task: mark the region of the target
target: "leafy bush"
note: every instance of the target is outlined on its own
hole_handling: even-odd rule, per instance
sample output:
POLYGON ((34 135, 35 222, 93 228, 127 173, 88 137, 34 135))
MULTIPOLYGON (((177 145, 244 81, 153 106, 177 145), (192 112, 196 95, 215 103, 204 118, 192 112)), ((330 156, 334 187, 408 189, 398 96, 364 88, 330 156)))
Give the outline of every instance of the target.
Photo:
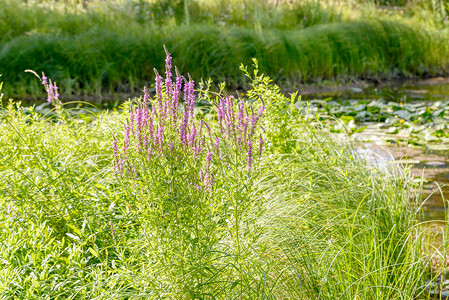
POLYGON ((264 105, 255 111, 242 100, 236 101, 232 96, 220 97, 218 102, 214 103, 217 114, 216 124, 210 126, 203 120, 197 122, 194 109, 195 103, 194 82, 190 79, 183 84, 184 79, 178 74, 173 83, 171 57, 167 53, 165 84, 160 75, 156 75, 156 97, 149 108, 149 96, 146 90, 144 97, 132 111, 125 127, 123 146, 120 151, 114 139, 114 166, 116 174, 123 187, 128 187, 125 202, 137 215, 138 222, 142 228, 141 240, 145 242, 145 246, 138 246, 159 270, 153 281, 154 288, 161 285, 163 290, 183 298, 201 298, 217 290, 240 290, 239 285, 250 285, 243 271, 245 258, 250 255, 248 245, 241 244, 243 231, 247 240, 254 222, 242 223, 242 212, 255 205, 251 196, 253 190, 252 173, 257 171, 257 160, 262 154, 263 140, 259 133, 258 122, 264 112, 264 105), (183 90, 184 104, 180 103, 183 90))

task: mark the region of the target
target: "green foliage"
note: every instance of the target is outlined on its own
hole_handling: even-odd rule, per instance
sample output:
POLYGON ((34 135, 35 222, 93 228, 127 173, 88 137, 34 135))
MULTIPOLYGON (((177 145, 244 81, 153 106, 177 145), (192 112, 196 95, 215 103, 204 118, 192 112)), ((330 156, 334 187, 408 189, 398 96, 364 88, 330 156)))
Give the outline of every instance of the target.
POLYGON ((269 149, 275 153, 291 153, 295 151, 297 146, 294 137, 294 131, 298 129, 299 124, 301 124, 301 116, 299 111, 295 109, 294 104, 296 103, 297 93, 293 93, 289 99, 280 92, 279 86, 275 85, 269 77, 263 74, 259 74, 259 68, 257 59, 253 59, 253 63, 254 69, 252 75, 246 66, 241 65, 240 70, 251 80, 250 88, 247 93, 248 98, 260 101, 266 103, 267 111, 265 115, 266 123, 265 133, 268 139, 271 144, 269 149))
POLYGON ((38 95, 40 89, 34 78, 22 71, 30 69, 51 74, 67 97, 76 94, 133 93, 154 78, 152 67, 162 68, 163 57, 159 50, 163 43, 171 50, 182 73, 190 72, 195 78, 213 78, 217 81, 227 81, 230 85, 247 87, 249 82, 234 70, 240 63, 251 64, 251 58, 258 57, 260 64, 260 70, 269 75, 277 82, 293 86, 300 82, 320 81, 324 79, 349 80, 358 77, 363 79, 439 75, 448 69, 448 32, 440 25, 437 30, 429 21, 434 13, 429 9, 416 8, 416 12, 424 12, 417 19, 409 14, 403 16, 398 13, 387 14, 380 10, 364 8, 348 9, 352 6, 338 6, 315 1, 282 2, 275 8, 262 1, 249 1, 244 8, 231 1, 208 2, 204 5, 194 1, 130 1, 106 3, 93 1, 85 8, 66 2, 20 5, 8 0, 0 7, 1 21, 0 71, 7 83, 4 93, 11 96, 38 95), (187 8, 189 21, 184 16, 187 8))
MULTIPOLYGON (((286 97, 259 70, 255 60, 255 71, 242 70, 253 79, 248 101, 264 101, 267 111, 263 126, 269 147, 250 173, 240 164, 218 165, 217 179, 211 194, 194 189, 187 183, 197 172, 197 162, 187 156, 179 160, 176 155, 150 161, 141 159, 138 151, 132 152, 139 176, 119 179, 114 173, 112 142, 129 119, 132 102, 128 102, 118 111, 96 113, 89 122, 75 116, 75 112, 65 103, 59 112, 49 111, 47 115, 38 114, 35 108, 13 103, 1 108, 0 131, 0 179, 4 184, 0 186, 0 297, 24 299, 198 299, 263 299, 389 299, 427 297, 422 287, 429 275, 425 271, 426 263, 421 254, 423 233, 417 225, 414 187, 401 172, 383 173, 360 158, 348 144, 336 140, 311 124, 292 105, 296 97, 286 97)), ((213 113, 205 117, 213 129, 219 128, 213 113)))

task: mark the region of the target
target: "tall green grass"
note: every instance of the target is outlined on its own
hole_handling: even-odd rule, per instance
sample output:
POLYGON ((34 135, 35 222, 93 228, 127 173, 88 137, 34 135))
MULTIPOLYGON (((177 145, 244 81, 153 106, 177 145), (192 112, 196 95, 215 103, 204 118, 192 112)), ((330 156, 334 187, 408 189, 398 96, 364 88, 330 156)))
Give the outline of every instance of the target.
MULTIPOLYGON (((239 74, 232 71, 242 62, 249 65, 251 58, 257 57, 261 63, 260 68, 271 75, 276 81, 293 86, 297 83, 331 79, 343 81, 355 78, 374 79, 395 77, 428 76, 446 73, 448 69, 448 29, 437 29, 410 18, 386 15, 375 9, 350 10, 347 6, 326 5, 316 1, 296 2, 291 7, 286 4, 272 11, 261 3, 258 7, 261 16, 257 19, 246 21, 245 16, 237 16, 224 26, 216 17, 203 21, 200 16, 207 15, 201 5, 196 8, 202 12, 191 13, 189 22, 170 21, 168 12, 160 13, 166 17, 159 22, 140 19, 131 8, 151 17, 161 2, 134 2, 136 7, 118 3, 95 9, 74 9, 75 5, 16 5, 8 1, 0 9, 5 18, 1 18, 0 72, 7 83, 5 90, 7 96, 37 95, 38 85, 24 70, 31 69, 52 74, 68 97, 73 94, 133 93, 144 84, 153 79, 152 66, 161 67, 162 57, 158 51, 163 43, 173 52, 181 72, 189 72, 197 78, 213 78, 220 81, 225 80, 234 87, 243 86, 249 83, 239 74), (300 18, 290 20, 285 14, 296 13, 295 4, 311 11, 304 14, 309 23, 301 25, 300 18), (277 18, 291 25, 283 26, 268 22, 277 18), (336 17, 316 17, 313 22, 314 14, 331 14, 336 17), (353 15, 344 12, 349 10, 353 15)), ((219 4, 230 9, 234 7, 234 15, 244 11, 235 8, 236 3, 223 1, 215 5, 210 4, 211 13, 219 11, 219 4)), ((256 18, 255 7, 250 7, 250 18, 256 18)))
MULTIPOLYGON (((139 177, 136 182, 118 180, 113 171, 113 138, 122 139, 121 131, 129 116, 130 101, 119 111, 98 113, 88 118, 76 118, 65 108, 42 116, 32 108, 13 103, 1 109, 0 144, 0 179, 4 184, 0 186, 0 294, 2 298, 50 299, 231 299, 408 299, 428 296, 422 286, 431 275, 426 271, 426 260, 421 256, 422 234, 415 219, 416 207, 411 198, 414 187, 402 172, 383 173, 360 158, 351 146, 328 135, 316 124, 293 106, 296 97, 287 98, 261 74, 245 72, 251 79, 250 98, 263 100, 268 109, 263 119, 267 148, 246 181, 238 185, 232 185, 241 171, 230 169, 213 189, 219 193, 193 201, 194 192, 171 195, 176 203, 187 203, 181 208, 215 208, 214 201, 220 200, 222 205, 232 204, 224 220, 208 220, 202 227, 201 236, 181 236, 178 242, 189 241, 184 253, 170 243, 176 238, 167 233, 182 234, 185 224, 198 222, 194 214, 166 215, 159 223, 152 219, 158 208, 141 188, 146 187, 168 201, 166 186, 171 168, 177 168, 176 161, 168 162, 166 175, 161 168, 158 177, 139 177), (237 209, 234 203, 242 203, 238 218, 232 217, 237 209), (218 238, 211 244, 201 243, 207 237, 218 238)), ((212 128, 218 128, 213 115, 205 115, 212 128)), ((182 185, 175 190, 185 191, 186 186, 182 185)))
POLYGON ((390 21, 358 21, 360 22, 323 24, 298 31, 286 31, 268 30, 261 32, 239 28, 225 29, 207 26, 184 26, 172 28, 147 29, 139 28, 126 33, 115 32, 96 27, 77 35, 56 35, 36 34, 16 38, 3 44, 0 53, 1 71, 8 85, 4 88, 7 95, 24 95, 37 92, 37 85, 32 77, 22 72, 28 68, 53 74, 67 94, 75 93, 130 92, 153 78, 152 66, 160 66, 161 56, 157 51, 163 43, 173 52, 181 72, 189 72, 197 78, 213 78, 227 81, 234 85, 245 84, 240 75, 232 72, 241 62, 248 64, 253 56, 259 58, 262 70, 272 74, 277 81, 306 82, 332 78, 346 80, 357 77, 368 78, 387 78, 393 76, 426 76, 444 73, 448 65, 447 33, 427 31, 390 21))

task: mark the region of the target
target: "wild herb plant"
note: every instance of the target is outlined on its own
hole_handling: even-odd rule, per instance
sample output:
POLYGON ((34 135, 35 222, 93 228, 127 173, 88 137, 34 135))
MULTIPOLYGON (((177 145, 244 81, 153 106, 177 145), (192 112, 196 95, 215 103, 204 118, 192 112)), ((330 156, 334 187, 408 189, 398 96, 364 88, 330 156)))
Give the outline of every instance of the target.
POLYGON ((280 92, 279 86, 273 83, 271 78, 260 72, 257 58, 253 60, 253 69, 252 74, 242 63, 239 68, 250 81, 250 89, 247 93, 248 99, 256 99, 263 102, 266 102, 267 110, 265 114, 265 133, 270 144, 268 149, 274 153, 290 153, 295 152, 297 144, 294 138, 296 129, 297 131, 300 126, 303 115, 299 109, 296 109, 295 104, 297 104, 298 92, 292 93, 289 98, 280 92))
POLYGON ((172 79, 172 58, 167 51, 165 80, 156 72, 156 95, 153 101, 145 88, 143 99, 132 108, 124 130, 123 146, 119 148, 117 138, 113 140, 114 170, 117 178, 127 190, 126 203, 132 211, 136 210, 137 217, 145 233, 142 238, 150 245, 152 263, 161 266, 157 281, 169 283, 168 291, 179 297, 202 297, 212 290, 221 289, 241 290, 240 286, 249 284, 245 269, 245 261, 250 251, 249 246, 242 237, 251 232, 253 223, 242 223, 242 213, 256 204, 251 197, 253 187, 252 174, 257 171, 258 161, 262 154, 264 143, 258 123, 266 107, 262 104, 255 108, 241 99, 237 100, 230 96, 219 96, 214 104, 216 119, 209 123, 195 117, 195 93, 193 80, 183 78, 177 72, 176 79, 172 79))

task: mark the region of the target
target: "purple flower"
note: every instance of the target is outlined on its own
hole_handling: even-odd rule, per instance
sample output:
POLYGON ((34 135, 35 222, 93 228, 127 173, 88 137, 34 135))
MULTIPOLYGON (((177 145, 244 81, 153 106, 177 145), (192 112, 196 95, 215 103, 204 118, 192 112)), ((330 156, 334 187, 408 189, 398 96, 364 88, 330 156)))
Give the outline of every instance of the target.
POLYGON ((219 154, 219 148, 220 138, 217 136, 216 135, 215 142, 215 146, 217 154, 218 156, 219 154))
POLYGON ((57 87, 56 83, 54 83, 53 90, 53 99, 55 103, 57 103, 61 104, 59 100, 58 85, 57 87))
POLYGON ((151 141, 153 139, 154 131, 153 117, 151 115, 149 119, 151 120, 149 121, 148 134, 151 141))
POLYGON ((158 113, 158 108, 159 110, 162 106, 162 97, 163 99, 162 90, 162 78, 155 70, 156 76, 156 93, 157 101, 156 105, 153 106, 153 114, 157 115, 158 113))
POLYGON ((50 103, 52 103, 58 107, 59 104, 63 104, 62 103, 59 99, 58 87, 55 83, 50 80, 48 82, 48 78, 43 73, 42 80, 42 85, 44 85, 47 95, 47 101, 50 103))
POLYGON ((252 158, 253 144, 251 138, 248 142, 248 147, 247 162, 248 170, 251 170, 253 157, 252 158))
POLYGON ((122 149, 122 153, 123 157, 126 157, 127 151, 129 147, 130 141, 130 130, 131 126, 128 124, 126 124, 125 127, 125 134, 124 143, 122 149))
POLYGON ((182 144, 185 144, 187 140, 186 133, 187 126, 188 122, 189 114, 187 109, 185 109, 184 112, 184 117, 182 122, 180 126, 180 137, 182 144))
POLYGON ((194 149, 194 153, 195 157, 198 156, 202 149, 200 148, 202 147, 195 147, 194 149))
POLYGON ((227 101, 227 116, 228 122, 227 127, 228 125, 228 130, 230 133, 234 130, 235 126, 235 115, 234 98, 235 97, 231 96, 226 99, 227 101))
POLYGON ((194 104, 195 99, 194 90, 194 81, 192 80, 190 80, 186 83, 185 88, 185 109, 188 109, 189 112, 189 116, 190 120, 193 120, 194 112, 194 104))
POLYGON ((244 103, 243 99, 241 99, 239 107, 238 122, 240 130, 242 127, 243 129, 244 113, 244 103))
POLYGON ((166 62, 166 67, 165 76, 166 74, 165 83, 166 91, 167 95, 167 99, 164 104, 164 114, 170 114, 170 111, 174 110, 173 109, 172 100, 173 102, 173 91, 172 74, 171 72, 172 66, 170 53, 166 50, 166 57, 165 64, 166 62))
POLYGON ((212 152, 210 151, 209 150, 206 156, 206 170, 209 170, 211 161, 212 159, 212 152))
POLYGON ((194 144, 195 144, 197 132, 196 130, 196 126, 193 124, 192 123, 191 129, 191 133, 188 137, 188 142, 191 148, 192 147, 193 149, 194 144))
POLYGON ((257 115, 255 117, 253 114, 251 122, 251 127, 250 134, 252 135, 254 133, 255 127, 258 121, 263 113, 265 109, 265 105, 262 105, 259 110, 257 115))
POLYGON ((162 126, 160 126, 156 133, 155 140, 155 144, 159 146, 159 151, 163 152, 162 151, 164 138, 163 134, 164 132, 164 127, 162 126))
POLYGON ((165 61, 166 65, 166 72, 168 71, 171 75, 172 63, 172 58, 169 52, 165 49, 166 53, 166 57, 165 61))
POLYGON ((129 124, 131 132, 132 132, 133 136, 135 136, 134 126, 135 114, 135 113, 133 109, 132 110, 130 114, 129 121, 130 119, 130 124, 129 124))
POLYGON ((176 79, 176 83, 174 89, 172 103, 172 120, 175 125, 177 121, 178 112, 179 100, 181 92, 182 86, 182 78, 181 76, 177 76, 176 79))
MULTIPOLYGON (((250 173, 253 166, 254 160, 261 157, 265 142, 260 135, 258 142, 255 136, 258 122, 265 109, 263 104, 257 112, 252 111, 248 113, 247 103, 242 100, 238 101, 231 96, 222 98, 216 103, 217 119, 219 127, 217 131, 202 120, 198 123, 195 119, 195 102, 194 81, 189 78, 186 82, 176 69, 176 82, 172 78, 172 58, 167 51, 166 61, 165 78, 161 77, 156 70, 156 97, 153 105, 146 86, 143 90, 144 96, 137 106, 132 109, 124 130, 124 140, 122 152, 119 152, 115 136, 113 141, 114 163, 114 171, 123 169, 124 163, 130 177, 137 177, 145 174, 138 169, 140 164, 133 161, 144 155, 143 161, 151 162, 163 156, 176 158, 181 162, 194 161, 199 164, 198 169, 193 169, 196 173, 191 176, 187 184, 193 188, 197 186, 201 188, 201 192, 212 191, 214 181, 217 175, 213 164, 215 158, 222 159, 225 165, 234 164, 239 167, 246 164, 250 173), (182 102, 182 108, 179 107, 182 102)), ((56 85, 49 80, 48 89, 49 98, 53 101, 54 97, 59 97, 56 85)), ((170 168, 171 160, 163 159, 163 167, 170 168)), ((43 78, 42 82, 46 82, 48 78, 43 78)))
POLYGON ((142 130, 143 126, 142 122, 144 117, 143 114, 143 109, 136 108, 136 122, 137 140, 137 144, 139 148, 142 143, 142 130))

